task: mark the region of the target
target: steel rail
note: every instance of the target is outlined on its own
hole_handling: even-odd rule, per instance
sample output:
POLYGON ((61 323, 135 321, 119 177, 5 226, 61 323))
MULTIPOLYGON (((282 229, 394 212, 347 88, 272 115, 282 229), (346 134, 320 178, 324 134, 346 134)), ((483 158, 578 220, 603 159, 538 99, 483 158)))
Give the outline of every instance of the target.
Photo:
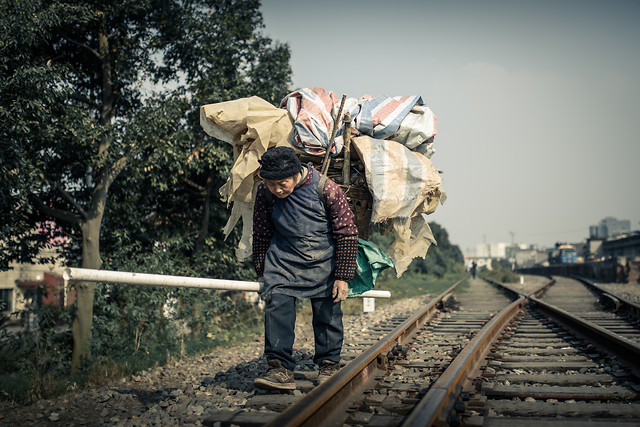
POLYGON ((613 311, 619 311, 621 307, 624 310, 631 312, 635 317, 640 317, 640 304, 629 301, 629 300, 614 294, 603 288, 599 286, 593 282, 585 278, 577 276, 571 276, 571 278, 579 281, 598 293, 611 299, 616 306, 616 310, 613 311))
POLYGON ((537 296, 541 294, 545 291, 551 286, 556 283, 555 279, 549 276, 544 276, 549 279, 549 282, 530 292, 526 294, 503 283, 499 282, 489 279, 483 277, 482 279, 489 283, 504 289, 508 292, 517 297, 522 296, 528 298, 532 296, 537 296))
POLYGON ((625 360, 634 370, 635 375, 640 374, 640 345, 628 340, 621 336, 598 325, 550 304, 546 303, 535 297, 532 297, 528 300, 538 309, 576 332, 597 342, 601 345, 603 350, 607 350, 614 353, 625 360))
POLYGON ((479 277, 483 280, 501 289, 506 291, 513 297, 518 298, 521 294, 521 292, 503 283, 490 279, 483 277, 479 277))
MULTIPOLYGON (((521 293, 518 299, 496 316, 483 327, 464 348, 419 402, 403 423, 401 427, 433 426, 448 425, 448 417, 455 405, 457 398, 464 387, 470 380, 470 374, 478 369, 490 351, 492 345, 507 325, 517 314, 527 301, 564 324, 569 324, 583 334, 593 338, 607 349, 613 349, 617 354, 622 355, 626 362, 637 365, 640 363, 640 346, 623 338, 616 334, 549 304, 543 302, 534 296, 542 292, 556 282, 552 278, 548 283, 526 295, 521 293)), ((495 281, 483 279, 514 293, 519 293, 514 289, 495 281)))
POLYGON ((410 339, 429 320, 445 298, 453 292, 464 279, 457 282, 433 300, 428 303, 426 307, 406 320, 377 343, 348 364, 337 373, 314 389, 297 402, 274 418, 266 425, 274 427, 291 426, 300 426, 341 425, 343 421, 337 419, 353 401, 353 397, 361 395, 363 391, 375 381, 375 374, 386 370, 388 360, 386 354, 397 345, 401 345, 410 339))
POLYGON ((553 277, 549 276, 545 276, 550 280, 545 284, 533 291, 528 294, 525 295, 528 299, 533 296, 539 297, 537 296, 539 296, 543 293, 550 287, 556 283, 556 281, 553 277))
POLYGON ((493 343, 503 331, 507 325, 522 309, 526 300, 525 296, 521 296, 491 319, 469 342, 423 397, 402 424, 403 427, 410 427, 438 425, 448 425, 447 418, 454 405, 457 398, 472 372, 478 369, 489 352, 493 343))

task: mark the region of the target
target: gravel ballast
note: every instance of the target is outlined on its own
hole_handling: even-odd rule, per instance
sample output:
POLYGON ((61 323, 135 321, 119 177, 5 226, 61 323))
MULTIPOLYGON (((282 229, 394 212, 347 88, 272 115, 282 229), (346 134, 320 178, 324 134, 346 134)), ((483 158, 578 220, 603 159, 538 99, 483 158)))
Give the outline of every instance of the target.
MULTIPOLYGON (((209 354, 187 358, 168 365, 147 370, 102 387, 85 389, 52 399, 42 400, 25 407, 13 406, 7 402, 0 402, 0 426, 71 426, 75 425, 108 426, 170 426, 187 424, 200 425, 207 416, 218 411, 230 411, 243 408, 248 398, 260 392, 253 388, 253 379, 265 371, 266 361, 262 358, 263 346, 263 336, 257 336, 252 342, 231 347, 219 348, 209 354)), ((344 316, 345 340, 343 347, 345 351, 372 327, 391 317, 408 316, 433 297, 425 294, 422 298, 401 300, 370 312, 344 316)), ((302 368, 316 369, 311 360, 313 356, 313 332, 309 321, 303 317, 298 319, 294 354, 302 368)))
MULTIPOLYGON (((97 388, 89 388, 52 399, 42 400, 25 407, 12 406, 9 402, 0 402, 0 426, 71 426, 75 425, 108 426, 148 426, 200 425, 208 416, 219 411, 232 411, 244 408, 249 398, 262 392, 253 389, 253 379, 265 371, 266 361, 262 358, 263 336, 256 336, 251 342, 231 347, 219 348, 209 354, 187 358, 165 366, 151 369, 97 388)), ((420 298, 401 300, 370 312, 344 316, 345 337, 344 348, 345 353, 375 326, 390 318, 409 316, 436 296, 425 295, 420 298)), ((313 332, 308 318, 300 315, 296 328, 295 355, 301 369, 317 369, 311 360, 313 356, 313 332)), ((635 302, 640 301, 640 284, 605 284, 607 289, 635 302)), ((515 287, 532 290, 544 283, 545 279, 533 276, 524 276, 524 282, 515 287)), ((296 390, 297 395, 303 391, 296 390)))

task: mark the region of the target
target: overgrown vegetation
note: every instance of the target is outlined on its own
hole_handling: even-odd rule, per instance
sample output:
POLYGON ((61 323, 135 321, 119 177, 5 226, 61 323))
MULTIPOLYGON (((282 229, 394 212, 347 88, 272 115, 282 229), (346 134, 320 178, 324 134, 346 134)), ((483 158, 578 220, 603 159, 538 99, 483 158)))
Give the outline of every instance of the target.
POLYGON ((159 288, 141 289, 135 286, 98 284, 96 295, 92 345, 94 357, 91 362, 84 365, 79 373, 70 375, 72 340, 70 327, 73 315, 73 311, 62 311, 56 307, 45 305, 27 314, 38 322, 29 329, 9 333, 11 328, 3 327, 0 336, 0 398, 22 403, 28 403, 88 385, 100 385, 154 366, 161 365, 192 355, 209 351, 220 346, 241 342, 262 332, 262 314, 252 302, 245 300, 242 293, 224 293, 217 291, 159 288))
MULTIPOLYGON (((7 269, 10 261, 32 262, 41 250, 57 240, 66 263, 92 269, 118 267, 129 259, 148 260, 164 251, 173 258, 157 272, 235 278, 242 275, 243 265, 233 259, 232 245, 223 243, 220 224, 227 215, 224 204, 218 200, 217 189, 224 183, 233 160, 232 147, 205 135, 199 123, 199 108, 205 104, 252 96, 276 103, 290 90, 289 47, 265 38, 259 0, 127 1, 0 0, 0 153, 3 160, 0 171, 0 248, 0 269, 7 269)), ((96 284, 87 282, 76 284, 77 300, 73 329, 72 371, 92 360, 91 338, 96 284)))

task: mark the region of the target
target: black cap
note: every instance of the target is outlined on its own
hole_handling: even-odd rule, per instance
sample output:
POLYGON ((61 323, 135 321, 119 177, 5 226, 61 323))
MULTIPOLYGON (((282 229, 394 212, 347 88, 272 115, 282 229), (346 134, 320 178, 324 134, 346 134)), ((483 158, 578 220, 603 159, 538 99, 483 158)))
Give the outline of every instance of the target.
POLYGON ((265 152, 265 153, 259 161, 261 167, 260 176, 264 179, 269 179, 278 180, 287 178, 295 175, 301 171, 302 167, 301 163, 295 153, 293 148, 281 146, 283 147, 276 147, 265 152))

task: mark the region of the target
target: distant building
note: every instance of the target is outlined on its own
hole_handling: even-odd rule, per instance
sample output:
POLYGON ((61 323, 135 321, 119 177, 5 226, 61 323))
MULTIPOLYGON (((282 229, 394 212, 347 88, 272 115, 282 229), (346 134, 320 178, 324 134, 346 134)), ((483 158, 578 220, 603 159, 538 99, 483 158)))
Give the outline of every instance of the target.
POLYGON ((485 267, 489 270, 492 270, 492 265, 491 258, 487 257, 479 257, 471 255, 464 255, 465 268, 469 271, 474 261, 475 261, 478 269, 485 267))
POLYGON ((640 258, 640 232, 635 232, 627 235, 608 239, 602 243, 602 252, 605 257, 611 257, 618 258, 622 257, 632 259, 636 259, 640 258))
POLYGON ((590 238, 585 242, 584 249, 585 254, 584 259, 587 261, 593 261, 602 259, 605 255, 604 254, 603 242, 604 244, 605 239, 601 238, 590 238))
POLYGON ((515 265, 519 268, 526 268, 543 263, 548 260, 548 253, 544 250, 540 250, 534 245, 528 246, 522 245, 512 247, 510 258, 515 261, 515 265))
MULTIPOLYGON (((25 264, 12 263, 8 271, 0 272, 0 311, 6 314, 10 314, 46 304, 66 307, 75 303, 75 289, 69 289, 65 287, 63 278, 54 272, 61 265, 25 264)), ((53 249, 42 253, 45 255, 53 249)))
POLYGON ((590 239, 603 239, 616 237, 620 235, 629 233, 631 225, 629 220, 619 220, 613 217, 607 217, 602 219, 598 225, 593 225, 589 227, 589 231, 590 239))
POLYGON ((510 245, 506 243, 478 243, 476 247, 476 257, 480 258, 484 258, 501 259, 507 258, 507 249, 510 245))
POLYGON ((491 270, 491 260, 508 260, 511 264, 512 268, 530 267, 547 261, 548 255, 547 250, 539 249, 536 245, 520 244, 510 244, 502 242, 477 244, 475 256, 465 256, 465 264, 468 268, 474 259, 480 266, 485 265, 491 270))

